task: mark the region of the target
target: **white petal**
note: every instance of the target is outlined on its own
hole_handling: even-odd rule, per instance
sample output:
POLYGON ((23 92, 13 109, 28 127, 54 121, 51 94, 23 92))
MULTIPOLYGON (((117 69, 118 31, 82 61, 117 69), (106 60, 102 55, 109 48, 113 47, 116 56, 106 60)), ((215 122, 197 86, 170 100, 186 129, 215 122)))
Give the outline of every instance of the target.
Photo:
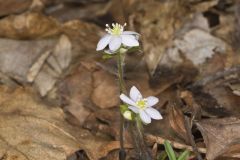
POLYGON ((130 93, 130 98, 136 102, 137 100, 142 99, 142 96, 139 90, 134 86, 132 88, 131 86, 130 93))
POLYGON ((134 106, 129 106, 128 108, 134 112, 135 113, 139 113, 139 108, 134 106))
POLYGON ((137 39, 132 35, 121 35, 122 39, 122 43, 126 46, 130 47, 139 46, 139 43, 137 39))
POLYGON ((112 36, 108 34, 106 35, 100 39, 100 40, 97 45, 97 49, 95 50, 99 51, 102 50, 108 45, 110 41, 112 36))
POLYGON ((111 51, 115 51, 120 48, 122 41, 121 37, 119 36, 112 36, 111 41, 110 39, 109 47, 111 51))
POLYGON ((150 108, 146 108, 145 111, 152 119, 158 119, 156 120, 162 119, 162 117, 159 111, 153 108, 149 107, 150 108))
POLYGON ((124 31, 123 30, 122 35, 139 35, 139 33, 132 31, 124 31))
POLYGON ((153 96, 150 96, 145 99, 147 99, 147 103, 148 105, 146 106, 150 107, 158 103, 159 101, 159 99, 158 98, 153 96))
POLYGON ((145 111, 144 110, 140 110, 140 117, 142 121, 146 124, 147 124, 151 123, 151 119, 149 115, 145 113, 145 111))
POLYGON ((136 106, 135 102, 129 98, 124 94, 122 94, 121 93, 120 98, 123 102, 133 106, 136 106))

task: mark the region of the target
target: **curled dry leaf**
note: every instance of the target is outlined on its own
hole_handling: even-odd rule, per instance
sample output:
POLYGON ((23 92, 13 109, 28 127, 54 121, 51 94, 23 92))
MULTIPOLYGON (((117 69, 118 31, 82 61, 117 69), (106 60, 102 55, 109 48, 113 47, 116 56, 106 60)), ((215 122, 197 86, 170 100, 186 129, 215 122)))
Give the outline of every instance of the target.
POLYGON ((170 109, 169 120, 170 125, 178 136, 179 136, 188 144, 189 144, 189 140, 185 126, 185 119, 184 115, 180 109, 173 105, 170 109))
POLYGON ((240 136, 240 121, 238 118, 230 117, 231 118, 213 119, 202 120, 198 122, 197 121, 197 126, 200 131, 201 132, 205 142, 207 149, 207 153, 206 155, 208 160, 213 160, 218 157, 221 156, 227 156, 240 158, 239 152, 240 144, 240 140, 239 142, 240 136))
POLYGON ((191 92, 186 90, 187 91, 182 91, 180 94, 180 98, 182 98, 187 105, 187 106, 190 111, 192 115, 192 118, 198 120, 201 118, 201 107, 195 100, 192 93, 191 92))

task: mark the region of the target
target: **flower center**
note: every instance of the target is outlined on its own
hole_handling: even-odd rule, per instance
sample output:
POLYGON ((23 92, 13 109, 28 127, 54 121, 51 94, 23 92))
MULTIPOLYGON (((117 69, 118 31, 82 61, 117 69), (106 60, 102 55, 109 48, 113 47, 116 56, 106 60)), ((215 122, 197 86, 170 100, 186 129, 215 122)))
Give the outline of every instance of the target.
POLYGON ((145 108, 147 104, 147 100, 145 99, 140 99, 142 100, 138 100, 136 103, 136 104, 140 109, 144 109, 145 108))
POLYGON ((107 23, 106 25, 106 29, 105 29, 109 34, 117 36, 121 35, 123 31, 125 26, 126 26, 126 22, 124 25, 121 25, 117 23, 113 24, 115 23, 112 23, 112 29, 107 23))

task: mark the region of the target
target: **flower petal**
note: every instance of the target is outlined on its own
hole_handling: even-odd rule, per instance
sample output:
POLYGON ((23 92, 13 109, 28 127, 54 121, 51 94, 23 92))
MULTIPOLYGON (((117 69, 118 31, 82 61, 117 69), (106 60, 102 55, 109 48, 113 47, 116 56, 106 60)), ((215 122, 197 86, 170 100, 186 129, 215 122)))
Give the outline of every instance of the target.
POLYGON ((104 36, 100 39, 100 40, 97 45, 97 49, 95 50, 99 51, 102 50, 108 45, 110 41, 112 36, 108 34, 104 36))
POLYGON ((134 86, 132 86, 130 90, 130 98, 134 101, 136 102, 137 100, 142 99, 142 96, 139 90, 134 86))
POLYGON ((152 119, 158 119, 156 120, 162 119, 162 117, 159 111, 153 108, 149 107, 150 108, 146 108, 145 111, 152 119))
POLYGON ((124 94, 122 94, 121 93, 120 98, 123 102, 133 106, 136 106, 135 102, 129 98, 124 94))
POLYGON ((126 46, 130 47, 139 46, 139 42, 138 41, 135 37, 136 36, 130 35, 121 35, 122 39, 122 43, 126 46))
POLYGON ((151 119, 149 115, 143 110, 140 110, 140 117, 142 121, 146 124, 147 124, 151 123, 151 119))
POLYGON ((158 98, 153 96, 150 96, 145 99, 147 99, 147 103, 148 107, 151 107, 159 102, 159 99, 158 98))
POLYGON ((129 106, 128 108, 134 112, 135 113, 139 113, 139 108, 134 106, 129 106))
POLYGON ((124 31, 123 30, 122 35, 141 35, 139 33, 132 31, 124 31))
POLYGON ((119 36, 112 36, 111 41, 110 39, 109 47, 111 51, 115 51, 119 49, 121 45, 122 41, 121 37, 119 36))

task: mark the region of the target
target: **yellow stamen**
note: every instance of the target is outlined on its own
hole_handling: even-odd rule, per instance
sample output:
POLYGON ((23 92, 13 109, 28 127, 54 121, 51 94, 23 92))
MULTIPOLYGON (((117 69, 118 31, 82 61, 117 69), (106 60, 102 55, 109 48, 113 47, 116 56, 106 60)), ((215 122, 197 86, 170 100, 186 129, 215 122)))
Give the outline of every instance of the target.
POLYGON ((126 22, 123 26, 117 23, 116 24, 112 23, 112 29, 107 23, 106 25, 106 29, 105 29, 109 34, 118 36, 122 34, 123 31, 125 26, 126 26, 126 22))
POLYGON ((141 109, 144 109, 145 108, 147 104, 147 100, 146 99, 142 99, 136 102, 137 106, 141 109))

